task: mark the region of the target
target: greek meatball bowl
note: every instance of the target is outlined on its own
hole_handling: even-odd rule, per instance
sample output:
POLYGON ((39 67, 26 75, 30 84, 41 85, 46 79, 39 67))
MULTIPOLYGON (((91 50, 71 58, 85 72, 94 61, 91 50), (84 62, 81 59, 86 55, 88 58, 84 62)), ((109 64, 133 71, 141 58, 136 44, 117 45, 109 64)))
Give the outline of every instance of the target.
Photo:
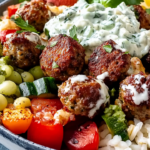
POLYGON ((110 0, 56 0, 7 0, 0 3, 0 107, 0 150, 150 150, 150 49, 150 4, 149 0, 122 0, 118 1, 110 0))

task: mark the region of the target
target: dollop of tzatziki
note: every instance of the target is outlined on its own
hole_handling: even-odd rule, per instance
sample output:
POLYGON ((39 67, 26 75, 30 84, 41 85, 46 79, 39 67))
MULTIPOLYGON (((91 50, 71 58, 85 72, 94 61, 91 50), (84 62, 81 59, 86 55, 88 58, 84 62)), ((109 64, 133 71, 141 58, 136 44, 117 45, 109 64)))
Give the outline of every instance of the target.
POLYGON ((125 52, 128 51, 131 56, 135 56, 141 58, 146 54, 147 54, 150 49, 150 30, 140 29, 140 24, 137 20, 135 14, 132 10, 132 8, 128 6, 127 7, 125 3, 121 3, 117 8, 106 8, 102 5, 98 3, 89 4, 84 0, 79 0, 75 5, 71 7, 66 9, 63 13, 55 17, 46 23, 45 27, 49 32, 50 36, 53 37, 59 34, 65 34, 70 36, 70 31, 74 26, 76 27, 77 37, 80 43, 86 50, 87 59, 95 47, 100 46, 103 42, 111 39, 115 41, 118 45, 116 48, 120 49, 125 52))

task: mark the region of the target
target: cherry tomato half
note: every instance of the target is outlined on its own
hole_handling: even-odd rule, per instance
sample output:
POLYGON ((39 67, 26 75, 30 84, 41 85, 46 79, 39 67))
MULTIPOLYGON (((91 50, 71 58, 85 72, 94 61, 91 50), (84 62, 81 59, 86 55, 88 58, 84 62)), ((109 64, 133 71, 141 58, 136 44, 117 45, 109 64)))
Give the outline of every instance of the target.
POLYGON ((72 129, 71 128, 67 130, 67 128, 64 132, 64 141, 67 146, 69 149, 70 150, 97 150, 99 145, 99 137, 97 125, 93 122, 89 121, 84 124, 79 126, 78 128, 72 129))
POLYGON ((59 150, 60 150, 62 144, 63 136, 63 126, 60 124, 59 123, 55 124, 53 117, 57 110, 61 109, 62 108, 62 104, 59 99, 48 99, 36 98, 38 99, 33 99, 31 102, 31 109, 34 115, 34 118, 28 130, 27 136, 28 140, 30 140, 38 144, 39 144, 52 148, 59 150))
POLYGON ((63 126, 60 124, 42 124, 37 122, 33 120, 28 130, 27 137, 27 139, 36 143, 52 148, 59 150, 60 150, 62 144, 63 136, 63 126))

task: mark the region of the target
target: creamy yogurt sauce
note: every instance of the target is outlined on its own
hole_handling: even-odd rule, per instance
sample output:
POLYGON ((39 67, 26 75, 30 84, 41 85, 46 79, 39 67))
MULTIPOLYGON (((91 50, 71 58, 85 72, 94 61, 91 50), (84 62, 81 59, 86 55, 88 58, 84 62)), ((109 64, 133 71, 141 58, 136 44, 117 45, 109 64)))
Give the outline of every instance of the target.
POLYGON ((58 16, 55 17, 48 22, 46 23, 45 28, 49 30, 49 33, 51 37, 53 37, 59 34, 65 34, 70 35, 69 29, 70 31, 74 26, 76 27, 77 37, 82 46, 86 49, 86 54, 88 58, 90 54, 91 54, 94 48, 102 44, 102 42, 112 39, 113 40, 119 45, 115 47, 120 49, 123 51, 127 51, 133 56, 135 56, 141 58, 146 54, 147 54, 150 48, 150 30, 146 30, 142 29, 140 31, 140 25, 135 16, 134 12, 133 12, 131 7, 126 6, 125 3, 121 3, 117 8, 106 8, 102 5, 98 3, 89 4, 84 0, 79 0, 75 5, 71 7, 66 9, 63 13, 58 16))
MULTIPOLYGON (((130 93, 133 95, 132 98, 135 104, 138 105, 145 101, 148 101, 149 97, 149 94, 147 93, 149 93, 146 83, 142 84, 141 87, 145 90, 141 93, 139 93, 134 86, 130 84, 126 85, 123 84, 122 87, 123 90, 130 90, 130 93)), ((140 84, 141 83, 141 79, 144 78, 145 78, 145 77, 139 74, 138 74, 134 76, 135 84, 140 84)))
POLYGON ((100 91, 99 89, 100 97, 95 106, 95 107, 92 108, 89 112, 88 116, 91 117, 95 114, 97 110, 99 110, 102 105, 108 103, 109 103, 110 97, 108 92, 108 88, 106 84, 100 79, 97 80, 97 81, 101 86, 100 91))

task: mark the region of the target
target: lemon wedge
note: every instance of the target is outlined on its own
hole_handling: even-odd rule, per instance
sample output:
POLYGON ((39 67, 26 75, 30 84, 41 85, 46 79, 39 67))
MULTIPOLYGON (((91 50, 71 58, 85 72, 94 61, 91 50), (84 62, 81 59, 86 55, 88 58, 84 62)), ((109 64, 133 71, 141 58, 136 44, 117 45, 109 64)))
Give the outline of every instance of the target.
POLYGON ((144 0, 147 6, 150 8, 150 0, 144 0))

